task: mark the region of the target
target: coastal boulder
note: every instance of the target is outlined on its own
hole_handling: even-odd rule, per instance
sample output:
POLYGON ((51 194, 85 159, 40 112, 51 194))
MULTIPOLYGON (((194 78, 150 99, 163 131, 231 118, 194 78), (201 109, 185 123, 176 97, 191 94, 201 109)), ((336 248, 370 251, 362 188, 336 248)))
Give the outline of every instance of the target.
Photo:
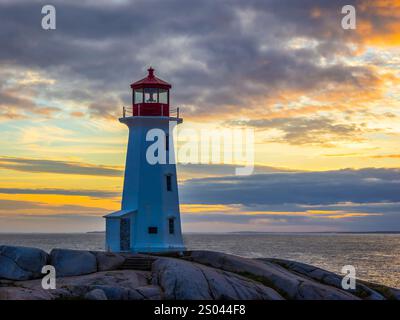
POLYGON ((0 278, 14 280, 28 280, 42 277, 41 271, 43 266, 47 264, 48 259, 48 255, 45 251, 36 248, 12 246, 0 246, 0 278))
POLYGON ((83 275, 91 273, 97 272, 97 261, 95 255, 88 251, 79 250, 59 249, 53 249, 50 254, 50 260, 51 264, 55 267, 56 271, 56 275, 61 277, 68 276, 72 276, 83 275))
POLYGON ((124 262, 126 258, 122 255, 117 253, 108 252, 94 251, 92 252, 95 256, 97 261, 97 267, 98 271, 104 271, 115 270, 119 268, 124 262))
POLYGON ((42 288, 33 289, 18 287, 0 287, 0 300, 50 300, 53 298, 51 294, 48 290, 40 289, 42 288))
MULTIPOLYGON (((107 300, 130 300, 131 290, 128 289, 123 287, 117 286, 99 285, 95 285, 97 286, 93 286, 94 290, 101 290, 104 294, 106 296, 107 300)), ((133 298, 132 300, 138 300, 134 298, 133 298)), ((134 294, 136 293, 135 291, 134 294)))
POLYGON ((129 289, 133 289, 144 286, 148 284, 148 278, 150 277, 150 273, 145 271, 127 270, 120 270, 116 271, 110 271, 98 272, 90 274, 78 276, 66 277, 57 279, 57 287, 61 288, 65 286, 73 286, 88 287, 92 286, 101 285, 113 287, 117 286, 122 287, 129 289))
POLYGON ((141 300, 145 298, 140 294, 135 289, 147 285, 150 272, 130 270, 118 270, 116 271, 104 271, 85 275, 61 278, 57 280, 57 287, 67 292, 67 296, 63 291, 61 294, 68 297, 84 297, 89 292, 96 289, 102 290, 108 300, 141 300))
POLYGON ((194 265, 188 264, 183 261, 169 259, 165 259, 159 259, 154 262, 152 267, 153 275, 152 277, 154 285, 158 285, 163 289, 165 298, 166 300, 184 299, 189 300, 193 299, 200 300, 205 300, 212 299, 207 283, 200 269, 194 267, 194 265))
POLYGON ((136 288, 136 291, 146 299, 149 300, 161 300, 162 298, 162 292, 160 287, 159 286, 149 285, 147 286, 145 286, 136 288))
POLYGON ((87 300, 108 300, 106 295, 103 290, 99 289, 94 289, 85 294, 84 298, 87 300))
POLYGON ((199 264, 171 258, 157 259, 153 264, 153 284, 160 286, 163 290, 165 299, 170 300, 214 300, 240 299, 265 300, 282 300, 283 298, 274 290, 259 283, 232 273, 212 268, 199 264))
MULTIPOLYGON (((17 283, 15 282, 9 282, 6 288, 15 288, 16 291, 10 293, 21 295, 27 292, 33 292, 37 296, 43 291, 47 293, 50 299, 97 299, 104 298, 103 293, 108 300, 133 300, 154 299, 161 296, 161 289, 148 285, 150 276, 150 272, 146 271, 126 270, 118 270, 116 271, 106 271, 77 276, 61 277, 57 279, 57 289, 53 290, 42 290, 40 278, 36 280, 20 281, 18 282, 18 287, 14 287, 17 283), (99 291, 102 291, 102 295, 99 291)), ((11 296, 5 288, 2 296, 11 296)), ((3 290, 0 285, 0 297, 3 290)))
POLYGON ((400 290, 398 289, 392 288, 390 288, 388 289, 392 299, 395 300, 400 300, 400 290))

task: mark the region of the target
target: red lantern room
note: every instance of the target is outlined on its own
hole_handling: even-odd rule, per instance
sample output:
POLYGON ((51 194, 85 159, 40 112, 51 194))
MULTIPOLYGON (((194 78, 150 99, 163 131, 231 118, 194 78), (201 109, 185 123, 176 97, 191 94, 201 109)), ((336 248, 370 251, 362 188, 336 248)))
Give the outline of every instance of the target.
POLYGON ((170 116, 169 103, 169 90, 172 86, 170 84, 158 78, 154 74, 154 70, 151 66, 148 70, 148 76, 131 84, 132 92, 132 116, 170 116))

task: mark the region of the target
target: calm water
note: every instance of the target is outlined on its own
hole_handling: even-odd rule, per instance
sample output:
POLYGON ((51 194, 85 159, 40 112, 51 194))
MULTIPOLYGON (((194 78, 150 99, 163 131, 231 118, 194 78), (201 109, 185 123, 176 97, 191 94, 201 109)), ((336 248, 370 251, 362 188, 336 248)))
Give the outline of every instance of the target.
MULTIPOLYGON (((400 288, 400 234, 184 234, 185 243, 188 249, 204 249, 224 252, 252 258, 267 257, 290 259, 312 264, 340 274, 341 266, 350 264, 356 267, 358 278, 378 282, 394 287, 400 288)), ((49 251, 54 247, 63 248, 98 250, 104 250, 104 234, 100 233, 90 234, 0 234, 0 244, 16 245, 37 247, 49 251)))

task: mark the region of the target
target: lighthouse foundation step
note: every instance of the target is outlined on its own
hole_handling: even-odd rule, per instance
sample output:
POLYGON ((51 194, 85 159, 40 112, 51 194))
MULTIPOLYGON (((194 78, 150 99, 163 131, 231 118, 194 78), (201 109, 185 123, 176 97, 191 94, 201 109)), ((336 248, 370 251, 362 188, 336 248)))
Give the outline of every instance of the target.
POLYGON ((135 256, 133 257, 127 257, 124 262, 119 268, 119 269, 126 270, 134 270, 151 271, 151 269, 152 265, 156 258, 139 256, 135 256))

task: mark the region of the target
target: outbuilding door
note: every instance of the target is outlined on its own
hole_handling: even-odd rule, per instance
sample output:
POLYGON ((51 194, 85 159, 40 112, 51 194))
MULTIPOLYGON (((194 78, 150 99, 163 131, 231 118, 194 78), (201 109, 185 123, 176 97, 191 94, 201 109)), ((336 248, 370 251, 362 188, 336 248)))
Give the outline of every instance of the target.
POLYGON ((120 223, 120 250, 123 251, 129 251, 130 249, 130 241, 131 233, 130 218, 121 218, 120 223))

